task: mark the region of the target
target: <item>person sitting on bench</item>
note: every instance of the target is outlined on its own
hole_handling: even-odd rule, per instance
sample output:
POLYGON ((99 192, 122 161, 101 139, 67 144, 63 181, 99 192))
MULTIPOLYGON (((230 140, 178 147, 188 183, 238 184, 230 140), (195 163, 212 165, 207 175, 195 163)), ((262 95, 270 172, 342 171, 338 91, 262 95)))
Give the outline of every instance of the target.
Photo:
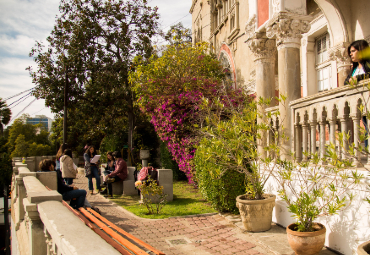
POLYGON ((127 177, 128 173, 127 172, 127 166, 126 162, 122 159, 121 153, 119 151, 115 151, 112 155, 113 155, 116 164, 115 169, 114 171, 104 177, 104 181, 102 185, 102 187, 108 186, 106 187, 108 188, 100 193, 105 195, 105 197, 111 196, 110 197, 114 196, 113 195, 112 184, 114 182, 124 181, 127 177))
POLYGON ((55 162, 52 162, 54 161, 47 159, 45 159, 40 162, 39 167, 42 172, 54 171, 54 169, 57 173, 57 190, 62 196, 65 201, 71 200, 70 204, 72 208, 77 209, 84 206, 86 195, 87 194, 86 190, 82 190, 75 186, 70 185, 66 185, 62 177, 61 171, 59 170, 55 170, 55 162), (75 198, 77 200, 72 200, 75 198))

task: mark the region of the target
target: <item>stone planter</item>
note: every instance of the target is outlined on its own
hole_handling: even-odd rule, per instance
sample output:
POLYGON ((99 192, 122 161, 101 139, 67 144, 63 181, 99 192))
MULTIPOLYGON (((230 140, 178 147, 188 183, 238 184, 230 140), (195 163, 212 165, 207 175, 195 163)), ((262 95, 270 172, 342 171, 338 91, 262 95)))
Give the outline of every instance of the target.
POLYGON ((363 243, 359 246, 358 246, 357 250, 357 254, 360 255, 369 255, 370 253, 370 241, 366 241, 368 242, 363 243))
POLYGON ((294 223, 288 226, 286 230, 287 230, 287 235, 288 241, 291 247, 295 252, 296 255, 310 255, 317 254, 321 251, 324 246, 325 242, 325 236, 326 230, 325 226, 319 223, 314 223, 318 230, 314 232, 300 232, 294 231, 296 224, 294 223))
POLYGON ((275 205, 276 196, 271 194, 263 194, 264 199, 260 200, 251 200, 247 199, 247 195, 241 195, 236 198, 236 205, 239 209, 243 224, 246 230, 250 232, 261 232, 269 230, 271 228, 272 216, 272 211, 275 205))

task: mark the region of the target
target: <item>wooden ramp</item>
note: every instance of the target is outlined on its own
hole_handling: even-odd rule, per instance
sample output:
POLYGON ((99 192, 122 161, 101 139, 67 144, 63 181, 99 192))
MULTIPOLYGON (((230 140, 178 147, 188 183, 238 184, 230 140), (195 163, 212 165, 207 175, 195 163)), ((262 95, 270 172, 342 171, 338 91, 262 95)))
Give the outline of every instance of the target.
POLYGON ((148 255, 153 254, 160 255, 164 255, 166 254, 156 249, 150 245, 130 234, 120 228, 96 212, 90 208, 84 209, 82 206, 78 211, 69 206, 64 200, 63 204, 85 223, 89 227, 106 241, 110 244, 122 254, 127 255, 148 255), (144 250, 138 246, 145 248, 147 250, 144 250))

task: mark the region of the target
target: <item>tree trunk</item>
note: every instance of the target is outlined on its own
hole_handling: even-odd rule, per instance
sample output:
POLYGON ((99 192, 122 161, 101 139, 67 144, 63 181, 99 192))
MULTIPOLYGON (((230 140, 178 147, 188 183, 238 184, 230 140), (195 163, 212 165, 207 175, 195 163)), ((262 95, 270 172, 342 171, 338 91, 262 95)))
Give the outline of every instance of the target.
POLYGON ((131 166, 135 164, 135 162, 133 162, 133 157, 134 159, 132 152, 133 152, 132 150, 134 145, 133 142, 134 123, 134 115, 133 102, 131 96, 129 96, 128 99, 128 147, 129 151, 128 160, 128 165, 131 166))

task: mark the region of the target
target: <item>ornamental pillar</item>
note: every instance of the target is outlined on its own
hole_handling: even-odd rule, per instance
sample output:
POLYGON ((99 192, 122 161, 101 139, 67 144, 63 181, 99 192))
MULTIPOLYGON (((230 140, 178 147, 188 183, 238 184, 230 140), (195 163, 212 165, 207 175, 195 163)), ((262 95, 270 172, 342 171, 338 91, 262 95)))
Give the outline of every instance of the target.
POLYGON ((359 147, 360 126, 361 115, 360 114, 356 114, 352 116, 352 118, 354 126, 354 139, 355 153, 355 157, 353 162, 355 167, 360 167, 361 165, 361 154, 358 149, 359 147))
POLYGON ((311 137, 310 135, 311 141, 311 155, 314 155, 316 152, 316 130, 317 122, 315 121, 311 121, 310 123, 311 133, 310 131, 311 137))
POLYGON ((342 160, 348 159, 347 152, 349 148, 348 140, 347 138, 348 128, 347 123, 348 125, 348 118, 347 116, 343 116, 340 120, 341 126, 341 131, 343 135, 343 143, 342 156, 342 160))
POLYGON ((349 56, 348 55, 347 47, 349 46, 349 43, 344 43, 342 44, 337 46, 333 48, 329 51, 329 55, 331 60, 336 61, 337 65, 338 82, 338 86, 340 87, 344 86, 344 82, 350 72, 351 68, 351 60, 349 56))
MULTIPOLYGON (((257 108, 258 113, 257 124, 264 124, 268 125, 267 113, 265 115, 265 108, 269 107, 274 105, 275 89, 275 55, 276 49, 275 40, 268 39, 264 36, 260 34, 255 34, 246 41, 248 45, 255 58, 254 61, 256 69, 256 93, 258 98, 261 97, 265 99, 272 99, 271 104, 269 105, 258 105, 257 108)), ((267 144, 267 140, 268 132, 260 130, 260 138, 257 142, 258 148, 258 153, 261 158, 265 158, 267 154, 264 148, 267 144)))
POLYGON ((293 131, 293 117, 288 103, 301 97, 300 57, 300 49, 302 33, 308 32, 310 28, 310 17, 306 16, 287 13, 280 13, 267 24, 266 34, 268 38, 276 38, 276 42, 278 54, 279 94, 286 96, 285 102, 279 102, 279 109, 281 116, 281 127, 284 133, 290 139, 282 139, 280 142, 282 152, 281 153, 282 159, 289 159, 292 146, 293 131))
POLYGON ((307 162, 308 158, 309 149, 308 146, 308 125, 305 121, 302 126, 302 136, 303 154, 303 162, 307 162))

